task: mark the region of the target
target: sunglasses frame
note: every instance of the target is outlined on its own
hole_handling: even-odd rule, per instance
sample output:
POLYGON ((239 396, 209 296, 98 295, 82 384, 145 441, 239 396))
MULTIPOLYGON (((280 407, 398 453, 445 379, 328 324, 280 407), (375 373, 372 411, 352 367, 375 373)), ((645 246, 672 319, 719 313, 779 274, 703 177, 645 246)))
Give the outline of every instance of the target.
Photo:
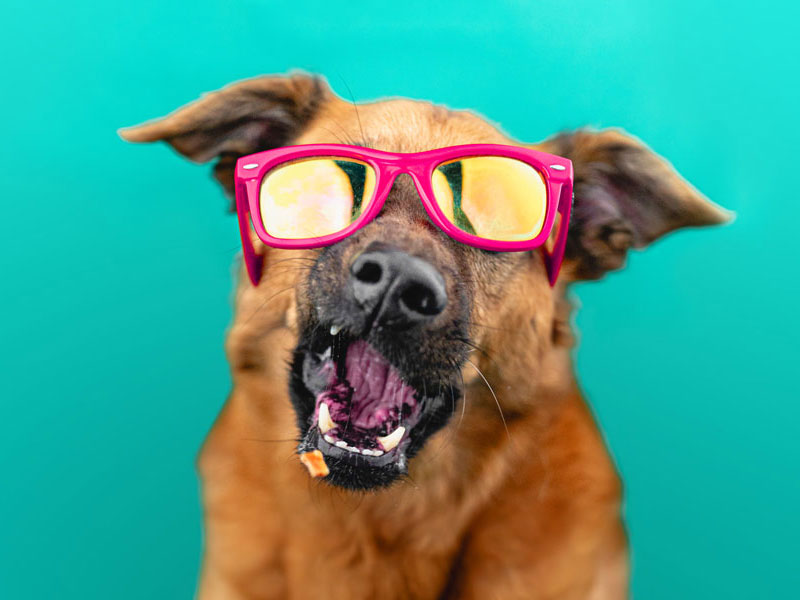
POLYGON ((517 146, 494 144, 473 144, 453 146, 415 153, 396 153, 342 144, 310 144, 282 147, 240 157, 237 162, 235 172, 236 205, 245 262, 250 280, 256 287, 261 279, 264 258, 256 252, 250 237, 250 221, 258 238, 267 246, 285 249, 305 249, 331 245, 347 237, 373 220, 380 212, 398 175, 405 173, 413 180, 425 210, 436 226, 453 239, 470 246, 497 252, 526 251, 541 247, 550 285, 555 284, 563 257, 573 196, 573 168, 570 159, 517 146), (444 162, 477 156, 496 156, 518 160, 536 169, 543 177, 547 191, 545 220, 541 232, 531 240, 515 241, 499 241, 484 239, 461 230, 449 221, 439 207, 434 195, 432 180, 434 170, 444 162), (276 238, 267 233, 261 218, 260 203, 260 188, 264 176, 278 165, 295 160, 313 157, 351 158, 369 164, 375 172, 374 190, 365 210, 356 220, 340 231, 324 236, 301 239, 276 238), (547 250, 545 243, 549 238, 558 213, 562 215, 552 251, 547 250))

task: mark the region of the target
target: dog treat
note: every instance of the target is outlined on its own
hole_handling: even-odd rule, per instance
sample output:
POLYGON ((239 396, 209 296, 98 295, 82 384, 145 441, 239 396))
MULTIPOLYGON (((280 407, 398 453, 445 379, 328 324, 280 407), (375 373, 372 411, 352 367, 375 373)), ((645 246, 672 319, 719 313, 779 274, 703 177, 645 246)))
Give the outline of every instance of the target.
POLYGON ((314 451, 304 453, 300 455, 300 460, 308 470, 310 475, 313 477, 325 477, 330 473, 322 454, 319 450, 312 450, 314 451))

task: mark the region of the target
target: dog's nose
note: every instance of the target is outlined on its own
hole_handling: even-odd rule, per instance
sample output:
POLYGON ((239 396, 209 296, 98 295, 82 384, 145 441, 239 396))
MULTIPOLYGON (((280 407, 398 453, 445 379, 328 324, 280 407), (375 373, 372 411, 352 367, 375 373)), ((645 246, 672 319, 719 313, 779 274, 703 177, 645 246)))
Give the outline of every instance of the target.
POLYGON ((448 301, 444 279, 437 269, 427 261, 394 248, 383 247, 363 252, 353 262, 350 269, 350 283, 353 295, 360 308, 369 315, 374 324, 400 330, 430 321, 443 311, 448 301))

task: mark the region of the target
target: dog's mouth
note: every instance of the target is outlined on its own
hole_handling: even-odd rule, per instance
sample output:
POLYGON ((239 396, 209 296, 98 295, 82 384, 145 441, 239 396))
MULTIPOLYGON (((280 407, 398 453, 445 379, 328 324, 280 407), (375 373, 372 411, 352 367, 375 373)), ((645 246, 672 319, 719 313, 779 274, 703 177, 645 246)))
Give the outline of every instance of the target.
POLYGON ((316 394, 313 424, 321 435, 321 447, 332 452, 326 445, 354 454, 377 458, 387 453, 398 453, 399 447, 407 445, 407 432, 419 421, 420 405, 414 389, 403 381, 397 369, 376 349, 366 341, 360 339, 351 342, 346 348, 339 348, 334 359, 333 347, 329 347, 319 358, 318 372, 313 377, 325 378, 325 388, 316 394))
POLYGON ((443 425, 458 400, 459 392, 452 386, 437 385, 418 378, 412 382, 376 345, 375 340, 351 337, 333 327, 328 335, 316 335, 314 341, 295 352, 292 391, 306 409, 298 409, 302 438, 298 447, 301 454, 317 450, 322 453, 329 472, 326 480, 343 487, 364 489, 386 485, 406 472, 408 459, 419 450, 426 438, 443 425), (437 389, 437 395, 426 395, 427 389, 437 389))

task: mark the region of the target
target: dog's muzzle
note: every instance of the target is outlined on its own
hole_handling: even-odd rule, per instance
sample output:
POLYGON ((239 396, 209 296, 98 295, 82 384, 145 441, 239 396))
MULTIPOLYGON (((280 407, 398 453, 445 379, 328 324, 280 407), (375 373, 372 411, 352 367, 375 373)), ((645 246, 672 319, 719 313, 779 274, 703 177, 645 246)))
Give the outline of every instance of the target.
POLYGON ((430 326, 447 307, 448 299, 444 277, 430 262, 387 245, 374 243, 350 262, 347 280, 342 290, 348 311, 339 321, 317 323, 295 352, 292 389, 303 435, 299 448, 300 453, 320 451, 330 469, 329 481, 345 487, 366 488, 387 484, 406 472, 407 462, 430 435, 444 424, 461 394, 454 386, 455 370, 450 368, 444 381, 440 371, 428 369, 420 348, 426 336, 443 334, 431 332, 430 326))

